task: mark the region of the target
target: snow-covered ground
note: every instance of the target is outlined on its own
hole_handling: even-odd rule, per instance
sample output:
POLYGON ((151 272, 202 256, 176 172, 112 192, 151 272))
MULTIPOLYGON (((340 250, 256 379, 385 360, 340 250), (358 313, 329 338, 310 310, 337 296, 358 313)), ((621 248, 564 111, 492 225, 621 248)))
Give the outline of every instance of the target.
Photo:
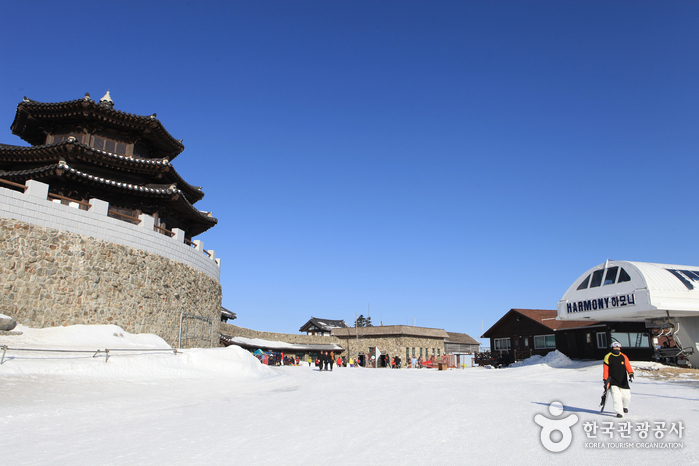
MULTIPOLYGON (((629 413, 623 420, 599 411, 602 371, 600 362, 572 362, 558 352, 505 369, 470 368, 458 370, 335 368, 333 372, 321 372, 307 366, 271 368, 262 365, 246 351, 236 347, 184 350, 175 354, 162 339, 152 335, 130 335, 117 326, 78 326, 37 330, 17 326, 22 335, 0 336, 0 344, 13 348, 52 349, 84 349, 88 353, 60 353, 8 351, 0 368, 0 435, 2 439, 2 464, 181 464, 310 465, 583 464, 650 464, 654 463, 699 464, 699 381, 686 377, 679 380, 657 380, 650 371, 638 370, 629 413), (576 415, 570 446, 560 453, 551 453, 541 445, 541 428, 533 419, 538 415, 560 421, 576 415), (548 408, 553 401, 560 401, 566 410, 560 415, 548 408), (663 439, 655 438, 654 428, 664 421, 663 439), (597 427, 597 438, 588 438, 584 426, 597 427), (648 438, 642 439, 638 427, 649 422, 648 438), (683 426, 682 437, 670 431, 672 424, 683 426), (111 351, 107 363, 104 348, 133 350, 111 351), (629 435, 619 430, 631 421, 629 435), (610 434, 601 433, 604 427, 611 427, 610 434)), ((562 435, 555 431, 551 441, 558 442, 562 435)), ((636 363, 652 370, 654 363, 636 363)))

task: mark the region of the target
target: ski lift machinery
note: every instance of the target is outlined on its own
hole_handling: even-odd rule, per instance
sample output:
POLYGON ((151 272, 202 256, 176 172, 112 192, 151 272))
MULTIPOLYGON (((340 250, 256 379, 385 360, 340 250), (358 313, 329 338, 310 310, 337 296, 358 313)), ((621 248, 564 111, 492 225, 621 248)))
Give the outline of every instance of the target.
POLYGON ((680 356, 684 357, 695 367, 699 367, 699 267, 650 263, 609 260, 588 270, 573 283, 558 303, 557 310, 557 320, 583 321, 624 321, 645 322, 647 328, 656 330, 656 336, 667 336, 673 338, 678 348, 680 356))

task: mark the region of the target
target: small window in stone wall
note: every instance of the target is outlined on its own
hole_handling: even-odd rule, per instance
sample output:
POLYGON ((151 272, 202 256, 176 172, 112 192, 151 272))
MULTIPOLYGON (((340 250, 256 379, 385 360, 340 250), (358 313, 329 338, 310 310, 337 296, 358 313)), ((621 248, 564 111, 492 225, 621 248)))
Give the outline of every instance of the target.
POLYGON ((416 354, 416 350, 413 346, 412 351, 412 355, 414 358, 416 354))
POLYGON ((406 364, 409 359, 410 359, 410 355, 409 348, 406 347, 406 364))

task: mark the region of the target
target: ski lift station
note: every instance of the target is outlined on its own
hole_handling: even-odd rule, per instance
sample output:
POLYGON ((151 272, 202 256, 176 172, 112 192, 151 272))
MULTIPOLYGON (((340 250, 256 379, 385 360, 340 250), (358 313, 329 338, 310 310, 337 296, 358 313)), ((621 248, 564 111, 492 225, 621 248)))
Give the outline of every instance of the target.
POLYGON ((573 283, 558 303, 556 320, 587 321, 641 321, 658 336, 673 337, 680 354, 686 357, 694 367, 699 367, 699 267, 638 262, 618 261, 607 261, 588 270, 573 283))

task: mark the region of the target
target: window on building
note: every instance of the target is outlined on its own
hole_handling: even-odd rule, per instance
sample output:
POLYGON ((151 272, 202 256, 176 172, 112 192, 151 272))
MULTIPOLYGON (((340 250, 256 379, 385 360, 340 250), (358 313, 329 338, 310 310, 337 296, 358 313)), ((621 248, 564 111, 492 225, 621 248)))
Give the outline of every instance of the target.
POLYGON ((676 277, 686 286, 688 290, 693 290, 694 288, 693 284, 678 270, 674 269, 665 269, 674 275, 676 277))
POLYGON ((626 271, 622 268, 621 267, 617 283, 627 282, 631 280, 630 277, 626 271))
POLYGON ((413 346, 412 351, 412 355, 414 358, 416 354, 416 350, 413 346))
POLYGON ((408 349, 406 346, 406 364, 409 361, 410 357, 409 347, 408 349))
POLYGON ((420 357, 424 356, 423 355, 423 348, 420 348, 420 357))
POLYGON ((534 336, 534 343, 535 349, 555 349, 556 347, 555 339, 555 335, 551 334, 553 335, 548 335, 534 336))
POLYGON ((580 284, 577 288, 577 290, 587 289, 591 275, 588 275, 580 284))
POLYGON ((112 153, 122 155, 126 155, 126 151, 127 145, 123 143, 108 139, 97 136, 93 136, 93 140, 92 145, 95 149, 101 150, 112 153))
POLYGON ((510 338, 497 338, 493 340, 494 346, 494 350, 510 350, 511 346, 510 342, 510 338))
POLYGON ((616 279, 619 267, 611 267, 607 269, 603 285, 608 285, 616 283, 616 279))
POLYGON ((528 337, 525 337, 524 340, 524 346, 526 347, 530 346, 528 344, 528 337))
POLYGON ((621 344, 623 348, 648 348, 650 345, 650 341, 648 333, 633 332, 629 333, 623 332, 611 332, 610 336, 612 341, 613 342, 617 342, 621 344))
POLYGON ((592 279, 590 284, 590 288, 597 287, 601 286, 603 276, 605 271, 604 269, 603 269, 595 271, 592 275, 592 279))
POLYGON ((440 356, 440 348, 437 348, 437 356, 440 356))
POLYGON ((591 337, 591 333, 587 333, 586 336, 586 342, 587 344, 591 344, 592 342, 591 337))
POLYGON ((597 347, 600 348, 607 348, 607 337, 605 332, 598 332, 596 333, 597 343, 597 347))

